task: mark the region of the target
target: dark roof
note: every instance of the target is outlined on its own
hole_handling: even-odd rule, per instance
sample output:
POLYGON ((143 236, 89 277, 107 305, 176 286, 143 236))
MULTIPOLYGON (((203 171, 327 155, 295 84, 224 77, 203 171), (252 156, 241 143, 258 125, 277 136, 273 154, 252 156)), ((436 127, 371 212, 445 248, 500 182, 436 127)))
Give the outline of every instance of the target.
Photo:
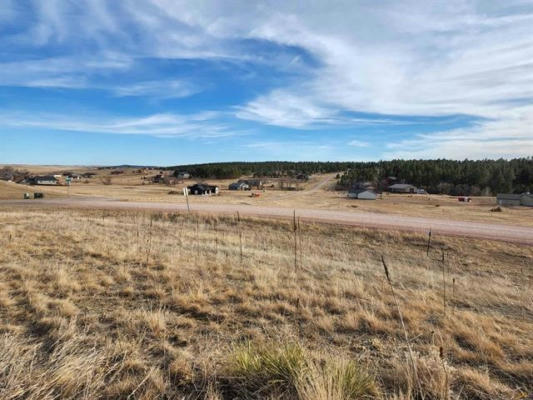
POLYGON ((239 187, 245 185, 245 186, 249 186, 247 182, 243 181, 237 181, 239 182, 234 182, 229 185, 231 187, 239 187))
POLYGON ((212 185, 200 183, 195 184, 187 187, 189 188, 187 189, 194 189, 211 190, 217 188, 217 186, 216 185, 212 185))

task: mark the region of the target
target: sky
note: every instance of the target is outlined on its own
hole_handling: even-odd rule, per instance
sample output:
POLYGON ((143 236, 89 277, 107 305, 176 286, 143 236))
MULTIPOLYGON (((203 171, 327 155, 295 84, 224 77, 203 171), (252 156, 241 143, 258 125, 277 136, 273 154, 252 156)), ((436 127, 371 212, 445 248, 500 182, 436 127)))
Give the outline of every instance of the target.
POLYGON ((301 160, 355 161, 440 158, 457 159, 509 158, 533 156, 533 0, 480 1, 358 0, 186 1, 174 0, 0 0, 0 163, 92 165, 140 164, 147 165, 170 165, 224 161, 301 160))

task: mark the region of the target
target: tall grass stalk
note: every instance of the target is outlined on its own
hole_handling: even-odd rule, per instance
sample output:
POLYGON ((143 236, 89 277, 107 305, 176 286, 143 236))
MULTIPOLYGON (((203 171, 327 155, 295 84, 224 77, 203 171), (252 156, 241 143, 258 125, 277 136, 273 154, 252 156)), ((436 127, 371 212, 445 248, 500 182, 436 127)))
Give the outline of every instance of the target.
POLYGON ((399 316, 407 347, 412 370, 415 380, 417 383, 419 392, 424 400, 424 396, 420 382, 418 378, 418 374, 413 352, 412 348, 406 327, 403 318, 397 297, 396 296, 388 268, 383 255, 381 257, 382 265, 383 265, 387 281, 388 281, 391 291, 399 316))

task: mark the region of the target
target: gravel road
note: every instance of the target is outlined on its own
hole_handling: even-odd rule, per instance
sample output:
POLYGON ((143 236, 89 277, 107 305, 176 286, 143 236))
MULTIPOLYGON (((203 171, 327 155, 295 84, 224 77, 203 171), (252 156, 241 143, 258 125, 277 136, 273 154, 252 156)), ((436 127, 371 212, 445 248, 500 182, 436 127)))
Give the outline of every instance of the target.
MULTIPOLYGON (((533 228, 522 226, 438 219, 363 212, 350 212, 301 208, 296 210, 296 215, 303 220, 364 227, 391 230, 396 230, 416 232, 428 232, 430 228, 434 234, 457 236, 506 241, 533 245, 533 228)), ((67 207, 101 209, 146 210, 175 211, 186 211, 186 204, 159 203, 155 202, 119 201, 111 199, 95 198, 69 198, 67 199, 18 200, 0 200, 0 206, 41 207, 67 207)), ((192 204, 191 211, 195 212, 219 214, 234 214, 238 212, 243 216, 251 216, 277 218, 292 218, 294 210, 289 208, 223 204, 192 204)))

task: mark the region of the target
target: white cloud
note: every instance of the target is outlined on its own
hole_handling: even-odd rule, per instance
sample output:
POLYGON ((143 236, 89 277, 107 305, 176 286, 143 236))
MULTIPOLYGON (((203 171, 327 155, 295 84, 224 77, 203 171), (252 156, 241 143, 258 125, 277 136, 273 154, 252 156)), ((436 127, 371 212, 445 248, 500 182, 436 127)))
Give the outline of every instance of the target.
POLYGON ((274 91, 267 96, 259 98, 251 102, 245 107, 240 107, 236 114, 238 118, 253 120, 272 125, 277 125, 295 128, 300 128, 308 125, 309 120, 322 124, 333 123, 338 120, 335 115, 335 111, 330 109, 324 108, 308 99, 302 98, 281 92, 274 91))
POLYGON ((143 117, 116 118, 99 116, 92 118, 77 116, 68 116, 52 114, 32 114, 11 112, 7 114, 0 114, 0 125, 16 128, 39 128, 53 130, 99 133, 145 135, 160 137, 184 137, 207 138, 232 136, 242 134, 242 132, 234 130, 219 120, 220 114, 213 112, 205 112, 187 115, 183 114, 156 114, 143 117))
POLYGON ((346 144, 350 145, 349 146, 357 147, 361 147, 361 148, 365 147, 369 147, 371 145, 367 142, 366 142, 358 140, 352 140, 346 144))
POLYGON ((469 159, 525 157, 533 156, 533 133, 529 127, 533 126, 533 106, 524 106, 509 113, 500 119, 479 122, 470 127, 419 135, 413 138, 387 144, 387 150, 384 154, 384 158, 388 159, 397 158, 440 158, 469 159))
POLYGON ((130 85, 118 86, 110 86, 109 89, 113 91, 116 95, 121 97, 134 96, 146 96, 164 98, 173 98, 186 97, 199 92, 200 89, 189 83, 184 81, 172 80, 168 81, 164 80, 158 81, 147 81, 135 83, 130 85))

